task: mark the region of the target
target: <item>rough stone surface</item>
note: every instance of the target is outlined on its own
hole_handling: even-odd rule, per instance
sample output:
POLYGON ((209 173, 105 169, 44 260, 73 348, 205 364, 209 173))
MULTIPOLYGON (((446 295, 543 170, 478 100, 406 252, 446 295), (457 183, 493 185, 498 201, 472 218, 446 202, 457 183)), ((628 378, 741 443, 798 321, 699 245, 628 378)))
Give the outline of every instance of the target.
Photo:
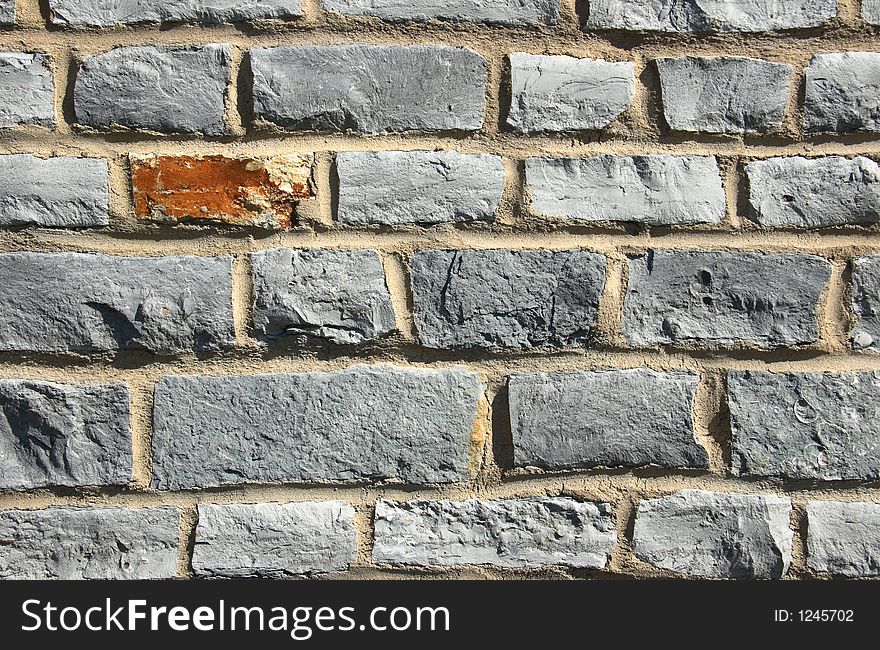
POLYGON ((577 221, 624 221, 660 225, 718 223, 725 217, 726 199, 717 163, 714 157, 654 155, 622 156, 602 155, 577 159, 529 158, 525 162, 526 185, 531 197, 531 208, 539 214, 577 221))
POLYGON ((132 435, 130 421, 128 388, 123 385, 71 385, 25 380, 0 380, 0 467, 0 489, 27 489, 56 486, 127 485, 132 479, 132 435))
POLYGON ((815 54, 806 72, 806 85, 804 127, 809 132, 827 132, 880 131, 880 52, 848 52, 847 53, 815 54))
POLYGON ((629 276, 622 321, 623 334, 631 345, 677 344, 695 342, 722 344, 744 343, 770 348, 812 343, 818 339, 817 310, 820 298, 831 275, 831 265, 827 260, 813 255, 663 250, 656 250, 629 260, 629 276))
POLYGON ((854 348, 869 350, 873 352, 880 350, 880 256, 867 256, 855 259, 853 264, 852 279, 852 307, 857 320, 850 336, 854 348))
POLYGON ((559 18, 559 1, 553 0, 321 0, 325 10, 342 14, 361 16, 374 16, 390 21, 415 21, 442 20, 456 22, 478 22, 509 26, 532 25, 555 25, 559 18))
POLYGON ((513 375, 509 381, 509 402, 515 464, 553 470, 602 466, 609 467, 654 465, 664 467, 708 467, 708 454, 695 438, 692 411, 698 376, 690 373, 661 373, 646 369, 628 369, 593 372, 556 372, 513 375))
POLYGON ((579 568, 600 569, 605 567, 616 542, 615 524, 610 504, 574 501, 570 497, 501 500, 427 501, 394 502, 381 500, 377 503, 374 522, 373 561, 377 563, 425 566, 443 566, 464 564, 515 567, 562 565, 579 568))
POLYGON ((589 0, 589 17, 585 26, 590 29, 607 29, 675 32, 755 32, 807 28, 820 26, 837 15, 837 0, 594 0, 589 0))
POLYGON ((275 578, 293 575, 323 573, 346 570, 355 557, 357 544, 354 522, 355 509, 344 501, 280 503, 217 505, 199 504, 192 564, 196 576, 237 578, 254 577, 268 577, 275 578))
POLYGON ((109 224, 109 180, 108 165, 106 159, 63 157, 41 158, 27 154, 0 155, 0 177, 4 180, 0 187, 0 226, 89 227, 105 226, 109 224))
POLYGON ((640 501, 634 528, 633 550, 639 558, 659 568, 692 576, 716 578, 780 578, 787 572, 791 559, 793 534, 790 528, 791 503, 789 499, 771 495, 730 494, 697 490, 683 490, 669 496, 640 501))
POLYGON ((363 366, 335 372, 312 372, 299 374, 213 377, 166 377, 158 382, 154 395, 153 486, 160 489, 204 487, 238 483, 309 482, 397 479, 409 483, 441 483, 467 480, 472 431, 483 392, 478 375, 459 368, 443 370, 407 370, 363 366))
POLYGON ((809 501, 807 505, 807 566, 814 571, 855 578, 880 575, 880 505, 871 503, 855 502, 809 501))
POLYGON ((216 23, 231 23, 274 18, 288 19, 301 17, 302 13, 300 0, 116 0, 110 2, 104 0, 48 0, 51 22, 56 25, 85 26, 110 26, 122 24, 181 22, 216 23))
POLYGON ((630 62, 610 62, 599 60, 574 58, 569 56, 543 56, 521 53, 509 54, 511 73, 511 101, 506 123, 516 131, 522 133, 603 129, 631 105, 635 95, 634 65, 630 62))
POLYGON ((421 250, 413 255, 411 264, 414 317, 421 343, 432 348, 525 348, 579 346, 587 344, 592 337, 605 275, 605 258, 600 254, 577 250, 555 252, 491 250, 421 250))
POLYGON ((229 78, 230 52, 228 45, 212 45, 198 46, 146 46, 122 47, 86 58, 77 73, 74 91, 74 108, 77 120, 81 124, 98 129, 120 128, 173 133, 199 133, 215 136, 227 134, 229 130, 224 121, 226 88, 229 78))
POLYGON ((12 25, 15 21, 15 0, 0 0, 0 25, 12 25))
POLYGON ((41 510, 0 510, 0 578, 29 580, 42 579, 159 579, 175 577, 177 570, 179 551, 179 508, 167 506, 141 509, 117 508, 82 508, 52 507, 41 510))
POLYGON ((425 225, 447 222, 488 221, 494 220, 499 207, 505 181, 505 172, 500 156, 486 154, 468 155, 452 151, 381 151, 377 152, 343 152, 336 155, 336 170, 339 181, 337 216, 340 222, 352 225, 373 224, 396 225, 420 224, 425 225))
POLYGON ((55 126, 54 103, 54 83, 49 56, 42 54, 30 54, 14 52, 1 52, 0 57, 0 129, 14 126, 35 125, 50 128, 55 126))
POLYGON ((195 221, 218 221, 226 224, 273 229, 289 228, 293 223, 298 201, 314 196, 310 184, 314 156, 293 154, 266 158, 231 158, 219 155, 201 156, 130 156, 130 161, 135 212, 138 218, 160 222, 195 221))
POLYGON ((813 159, 798 157, 773 158, 748 164, 745 169, 748 178, 750 218, 765 226, 787 226, 807 228, 830 227, 851 224, 871 224, 880 220, 880 166, 870 159, 859 156, 849 159, 837 155, 813 159))
POLYGON ((143 349, 161 355, 177 354, 188 350, 205 351, 233 347, 234 337, 231 298, 231 257, 122 257, 74 253, 2 253, 0 257, 0 276, 5 280, 0 286, 0 351, 77 352, 143 349))
POLYGON ((670 128, 677 131, 731 134, 740 133, 760 133, 781 125, 786 111, 792 66, 742 57, 702 57, 687 56, 656 59, 660 77, 664 117, 670 128))
POLYGON ((753 371, 731 371, 728 376, 728 397, 732 435, 732 473, 744 476, 778 476, 794 479, 849 480, 877 480, 880 476, 880 411, 874 398, 880 399, 880 373, 777 373, 753 371))
POLYGON ((383 265, 377 250, 356 250, 350 251, 273 249, 251 254, 254 289, 253 314, 255 328, 259 336, 272 339, 290 335, 315 337, 341 344, 354 344, 382 337, 396 330, 395 314, 385 280, 383 265))
POLYGON ((874 25, 880 25, 880 0, 862 0, 862 15, 865 21, 874 25))
POLYGON ((364 134, 377 134, 408 131, 472 131, 483 127, 487 73, 485 60, 473 50, 436 45, 391 46, 383 45, 331 45, 315 46, 252 47, 250 51, 253 74, 254 113, 256 118, 290 130, 324 131, 351 131, 364 134))

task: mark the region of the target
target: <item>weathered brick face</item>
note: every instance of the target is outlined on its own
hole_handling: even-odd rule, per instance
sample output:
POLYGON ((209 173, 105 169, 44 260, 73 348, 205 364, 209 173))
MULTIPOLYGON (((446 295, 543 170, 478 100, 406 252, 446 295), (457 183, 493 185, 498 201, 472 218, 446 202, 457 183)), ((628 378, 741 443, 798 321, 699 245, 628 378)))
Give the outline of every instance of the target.
POLYGON ((45 0, 0 1, 0 578, 333 577, 487 577, 786 579, 880 576, 880 44, 880 0, 45 0))

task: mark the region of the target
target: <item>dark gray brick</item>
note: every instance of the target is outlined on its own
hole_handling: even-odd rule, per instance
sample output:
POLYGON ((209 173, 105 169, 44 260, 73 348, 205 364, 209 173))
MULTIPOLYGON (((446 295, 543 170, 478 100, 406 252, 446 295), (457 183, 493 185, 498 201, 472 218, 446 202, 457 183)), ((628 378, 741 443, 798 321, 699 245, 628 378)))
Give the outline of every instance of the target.
POLYGON ((568 497, 497 500, 378 502, 375 512, 373 558, 375 563, 423 566, 444 566, 465 564, 516 567, 559 565, 581 568, 600 569, 606 566, 616 541, 615 526, 610 504, 575 501, 568 497))
POLYGON ((579 346, 587 344, 592 338, 605 276, 605 258, 599 254, 578 250, 559 251, 459 250, 424 250, 414 253, 411 264, 415 323, 422 343, 431 348, 525 348, 579 346))
POLYGON ((646 369, 628 369, 593 372, 562 372, 515 374, 509 380, 510 417, 516 465, 556 470, 575 468, 635 466, 687 467, 704 468, 708 466, 708 454, 695 438, 692 411, 698 376, 690 373, 661 373, 646 369))
POLYGON ((81 508, 53 507, 42 510, 0 510, 0 579, 161 579, 176 576, 179 553, 179 512, 177 507, 138 508, 81 508))
POLYGON ((852 307, 857 320, 850 336, 854 348, 869 350, 873 352, 880 350, 880 256, 867 256, 854 259, 852 275, 852 307))
POLYGON ((162 489, 196 488, 238 483, 353 481, 395 479, 410 483, 441 483, 467 480, 472 431, 483 391, 478 375, 459 368, 444 370, 404 370, 385 367, 356 367, 342 371, 276 375, 209 377, 164 377, 157 385, 154 397, 153 486, 162 489))
POLYGON ((806 85, 804 127, 809 132, 825 132, 880 131, 880 52, 847 52, 814 55, 806 73, 806 85))
POLYGON ((1 52, 0 57, 0 129, 16 126, 35 125, 50 128, 55 127, 54 96, 54 83, 49 56, 42 54, 31 54, 15 52, 1 52))
POLYGON ((856 502, 809 501, 807 505, 807 566, 814 571, 853 578, 880 576, 880 504, 856 502))
POLYGON ((363 134, 377 134, 408 131, 472 131, 482 128, 486 93, 486 62, 480 55, 468 49, 436 45, 393 46, 379 45, 331 45, 315 46, 252 47, 250 51, 253 74, 254 111, 257 119, 291 130, 324 131, 351 131, 363 134))
POLYGON ((5 280, 0 286, 0 350, 51 352, 75 351, 86 352, 126 349, 145 349, 159 355, 169 355, 191 350, 204 351, 232 347, 234 343, 231 297, 231 257, 120 257, 74 253, 2 253, 0 257, 0 274, 5 280))
POLYGON ((793 533, 790 528, 791 503, 789 499, 771 495, 734 494, 696 490, 683 490, 670 496, 640 501, 634 528, 633 551, 641 559, 657 567, 685 575, 716 578, 779 578, 786 574, 791 561, 793 533))
POLYGON ((732 470, 735 475, 752 476, 778 476, 795 479, 846 480, 874 480, 880 477, 880 427, 875 418, 874 399, 880 397, 880 373, 777 373, 753 371, 732 371, 728 377, 728 396, 732 434, 732 470))
POLYGON ((399 225, 419 224, 426 225, 446 222, 493 221, 498 210, 505 183, 505 173, 501 158, 494 155, 467 155, 452 151, 381 151, 377 152, 343 152, 336 155, 336 169, 339 181, 337 216, 340 222, 353 225, 372 224, 399 225))
POLYGON ((294 575, 323 573, 346 570, 355 558, 357 544, 353 507, 343 501, 217 505, 199 504, 192 564, 196 576, 240 578, 251 577, 281 577, 294 575))
POLYGON ((390 21, 416 21, 441 20, 455 22, 477 22, 509 26, 532 25, 555 25, 559 18, 559 0, 353 0, 321 0, 325 9, 336 13, 359 16, 374 16, 390 21))
POLYGON ((124 24, 177 22, 216 23, 228 23, 277 18, 288 19, 302 17, 301 0, 119 0, 108 3, 104 0, 48 0, 51 22, 56 25, 73 26, 94 26, 103 27, 124 24))
POLYGON ((226 88, 229 78, 230 52, 228 45, 213 44, 200 46, 146 46, 122 47, 86 58, 77 73, 74 91, 74 108, 78 123, 98 129, 120 128, 172 133, 198 133, 215 136, 228 134, 229 130, 224 121, 226 88))
POLYGON ((816 314, 820 298, 830 277, 832 265, 826 260, 814 255, 657 250, 629 260, 629 276, 622 321, 623 334, 630 344, 637 346, 696 342, 720 344, 744 343, 769 348, 814 343, 819 336, 816 314))
POLYGON ((377 250, 355 250, 351 251, 274 249, 251 254, 254 287, 253 318, 257 334, 268 339, 299 335, 324 339, 341 344, 354 344, 385 336, 396 330, 395 314, 387 287, 381 259, 377 250))

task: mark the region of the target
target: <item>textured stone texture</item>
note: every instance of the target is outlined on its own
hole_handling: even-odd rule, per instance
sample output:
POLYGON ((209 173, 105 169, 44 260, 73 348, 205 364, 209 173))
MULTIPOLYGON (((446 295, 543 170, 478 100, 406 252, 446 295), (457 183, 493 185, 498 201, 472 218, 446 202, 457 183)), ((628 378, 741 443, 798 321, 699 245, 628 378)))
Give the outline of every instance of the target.
POLYGON ((813 159, 798 157, 773 158, 748 164, 745 169, 748 178, 750 218, 765 226, 788 226, 808 228, 830 227, 848 224, 871 224, 880 220, 880 166, 870 159, 859 156, 849 159, 837 155, 813 159))
POLYGON ((377 250, 356 250, 350 251, 273 249, 251 254, 254 289, 253 312, 254 325, 258 335, 268 338, 278 338, 289 335, 305 335, 343 344, 353 344, 382 337, 396 330, 395 314, 386 284, 381 258, 377 250))
POLYGON ((659 373, 645 368, 594 372, 556 372, 513 375, 509 381, 510 419, 516 465, 555 469, 654 465, 664 467, 708 467, 707 451, 695 440, 692 412, 698 376, 690 373, 659 373))
POLYGON ((781 124, 785 116, 792 66, 742 57, 686 57, 656 59, 660 77, 664 117, 670 128, 677 131, 718 133, 727 134, 764 132, 781 124))
POLYGON ((411 263, 414 317, 421 343, 431 348, 525 348, 579 346, 588 343, 592 336, 605 276, 605 260, 602 255, 584 251, 424 250, 414 253, 411 263))
POLYGON ((662 569, 692 576, 718 578, 780 578, 787 572, 791 559, 793 534, 789 526, 791 503, 789 499, 770 495, 731 494, 695 490, 683 490, 670 496, 640 501, 634 528, 633 550, 639 558, 662 569))
POLYGON ((835 575, 855 578, 880 575, 880 505, 860 502, 808 501, 807 506, 807 566, 814 571, 831 573, 835 575))
POLYGON ((648 345, 699 342, 722 344, 747 343, 762 347, 779 347, 810 343, 818 339, 817 306, 832 271, 828 261, 814 255, 657 250, 629 260, 629 276, 622 321, 623 334, 631 345, 648 345))
POLYGON ((175 133, 199 133, 216 136, 229 133, 224 121, 226 88, 229 77, 230 51, 228 45, 204 45, 200 46, 146 46, 122 47, 86 58, 78 71, 74 91, 74 109, 78 123, 98 129, 120 128, 175 133))
POLYGON ((12 25, 15 21, 15 0, 0 0, 0 25, 12 25))
POLYGON ((443 566, 465 564, 480 564, 507 567, 523 567, 547 565, 562 565, 579 568, 600 569, 606 566, 616 541, 615 526, 610 504, 574 501, 569 497, 501 500, 427 501, 396 502, 380 500, 375 507, 373 561, 377 563, 425 566, 443 566))
POLYGON ((837 0, 704 0, 590 0, 586 28, 675 32, 756 32, 814 27, 819 26, 837 15, 837 0))
POLYGON ((511 101, 506 123, 516 131, 522 133, 603 129, 628 108, 635 97, 635 79, 633 62, 614 63, 600 60, 574 58, 569 56, 540 56, 522 53, 509 54, 511 73, 511 101))
POLYGON ((865 21, 871 24, 880 25, 880 0, 862 0, 862 15, 865 21))
POLYGON ((111 26, 121 24, 180 22, 216 23, 235 22, 276 18, 287 19, 301 17, 301 0, 112 0, 48 0, 51 22, 56 25, 85 26, 111 26))
POLYGON ((69 508, 53 507, 42 510, 0 510, 0 579, 160 579, 174 577, 177 569, 179 550, 179 511, 175 506, 139 509, 119 508, 69 508))
POLYGON ((806 85, 804 127, 808 132, 827 132, 880 131, 880 52, 848 52, 814 55, 806 72, 806 85))
POLYGON ((474 221, 478 220, 493 221, 498 210, 505 181, 505 172, 500 156, 486 154, 468 155, 452 151, 381 151, 377 152, 343 152, 336 155, 336 170, 339 181, 337 216, 340 222, 353 225, 372 224, 400 225, 474 221))
POLYGON ((199 505, 192 564, 196 576, 241 578, 248 577, 279 577, 302 574, 312 574, 346 570, 354 559, 357 545, 354 523, 355 509, 343 501, 267 504, 199 505))
POLYGON ((231 297, 231 257, 120 257, 74 253, 2 253, 0 257, 0 276, 5 280, 0 286, 0 350, 53 352, 72 351, 88 352, 127 349, 144 349, 159 355, 169 355, 191 350, 204 351, 232 347, 234 343, 231 297))
POLYGON ((109 224, 109 177, 107 161, 103 159, 64 157, 41 158, 26 154, 0 155, 0 178, 4 179, 0 187, 0 226, 91 227, 105 226, 109 224))
POLYGON ((865 349, 875 352, 880 350, 880 256, 867 256, 854 259, 853 263, 852 280, 852 307, 857 320, 850 336, 854 349, 865 349))
POLYGON ((531 208, 539 214, 577 221, 626 221, 658 225, 717 223, 725 217, 726 201, 718 166, 714 157, 654 155, 624 156, 602 155, 578 159, 529 158, 525 162, 526 185, 531 197, 531 208))
POLYGON ((485 60, 473 50, 436 45, 391 46, 381 45, 331 45, 327 46, 287 46, 271 48, 255 47, 250 49, 253 74, 254 111, 256 118, 290 130, 333 131, 351 131, 364 134, 377 134, 408 131, 474 131, 483 125, 487 73, 485 60))
POLYGON ((53 486, 125 485, 132 480, 132 435, 130 421, 128 388, 123 385, 71 385, 25 380, 0 380, 0 467, 0 489, 28 489, 53 486))
POLYGON ((231 158, 219 155, 203 156, 130 156, 134 206, 138 218, 162 222, 191 221, 218 221, 226 224, 275 229, 291 227, 299 200, 313 197, 310 182, 314 156, 293 154, 266 158, 231 158))
POLYGON ((529 25, 552 25, 557 23, 559 18, 559 4, 557 0, 322 0, 322 4, 326 10, 337 13, 360 16, 373 16, 392 21, 416 21, 443 20, 457 22, 465 22, 469 21, 508 26, 529 25))
POLYGON ((31 54, 12 52, 1 52, 0 57, 0 128, 5 128, 22 125, 35 125, 50 128, 55 126, 54 103, 54 83, 49 56, 42 54, 31 54))
POLYGON ((397 479, 409 483, 440 483, 466 480, 471 436, 483 390, 478 375, 458 368, 435 371, 360 366, 342 371, 276 375, 210 377, 164 377, 157 385, 154 397, 153 486, 162 489, 204 487, 236 483, 309 482, 397 479))
POLYGON ((731 371, 728 376, 728 397, 732 435, 732 473, 745 476, 778 476, 794 479, 849 480, 875 480, 880 478, 880 413, 874 398, 880 398, 880 373, 778 373, 751 371, 731 371))

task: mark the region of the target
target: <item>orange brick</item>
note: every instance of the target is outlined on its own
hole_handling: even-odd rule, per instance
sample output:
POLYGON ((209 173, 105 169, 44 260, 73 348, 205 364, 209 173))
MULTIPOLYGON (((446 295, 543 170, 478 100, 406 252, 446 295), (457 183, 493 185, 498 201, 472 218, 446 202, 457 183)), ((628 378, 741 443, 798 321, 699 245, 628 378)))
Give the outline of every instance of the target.
POLYGON ((163 222, 207 220, 239 225, 275 229, 290 227, 294 223, 296 206, 300 200, 314 196, 309 182, 313 161, 313 156, 293 155, 263 159, 245 158, 230 158, 218 155, 196 157, 186 156, 167 156, 131 157, 132 185, 136 216, 140 219, 163 222))

